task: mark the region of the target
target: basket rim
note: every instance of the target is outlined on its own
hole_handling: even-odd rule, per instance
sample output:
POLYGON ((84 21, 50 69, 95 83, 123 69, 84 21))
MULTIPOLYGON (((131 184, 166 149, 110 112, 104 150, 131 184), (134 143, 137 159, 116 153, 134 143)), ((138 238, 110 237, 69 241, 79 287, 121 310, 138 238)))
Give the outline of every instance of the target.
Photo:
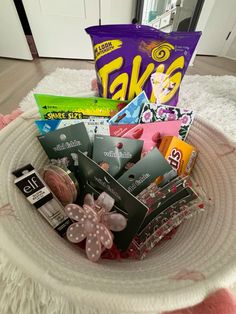
MULTIPOLYGON (((101 291, 87 291, 80 287, 65 286, 65 284, 48 274, 45 275, 45 270, 39 264, 35 264, 32 259, 19 249, 12 240, 8 238, 6 227, 0 228, 0 245, 10 259, 22 269, 29 276, 48 288, 55 290, 58 294, 62 294, 75 302, 84 302, 90 300, 85 304, 97 304, 102 309, 122 310, 129 311, 138 308, 139 310, 144 309, 147 311, 168 311, 193 305, 200 302, 210 293, 220 288, 232 285, 236 280, 236 263, 231 262, 225 267, 221 266, 215 274, 200 282, 194 282, 185 287, 181 288, 176 291, 159 292, 157 291, 147 295, 143 294, 139 295, 131 294, 115 294, 114 292, 104 293, 101 291), (114 297, 116 301, 114 303, 114 297), (167 302, 169 300, 172 302, 167 302)), ((215 133, 219 133, 222 139, 232 145, 234 145, 235 141, 223 134, 219 128, 196 114, 195 121, 210 129, 215 133)), ((20 116, 14 121, 6 127, 6 130, 1 131, 0 136, 4 136, 6 131, 14 127, 15 123, 18 123, 19 119, 24 119, 20 116)))

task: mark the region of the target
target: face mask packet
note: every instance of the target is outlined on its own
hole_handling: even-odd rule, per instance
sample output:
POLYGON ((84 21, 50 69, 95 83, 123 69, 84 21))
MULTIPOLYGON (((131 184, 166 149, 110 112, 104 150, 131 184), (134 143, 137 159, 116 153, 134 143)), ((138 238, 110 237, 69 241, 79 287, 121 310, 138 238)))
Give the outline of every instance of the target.
POLYGON ((140 114, 139 123, 163 122, 166 121, 177 121, 177 120, 181 121, 181 126, 179 130, 179 138, 183 140, 186 140, 188 134, 191 126, 194 120, 194 111, 190 109, 183 108, 164 105, 160 105, 152 103, 145 103, 142 109, 140 114))

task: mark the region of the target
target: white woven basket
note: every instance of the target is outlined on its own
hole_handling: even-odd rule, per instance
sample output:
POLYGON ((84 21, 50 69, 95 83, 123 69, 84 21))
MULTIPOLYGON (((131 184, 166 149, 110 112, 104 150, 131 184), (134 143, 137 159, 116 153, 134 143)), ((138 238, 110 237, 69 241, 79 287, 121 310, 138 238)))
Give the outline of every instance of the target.
POLYGON ((158 247, 143 261, 108 261, 102 260, 97 264, 89 262, 83 254, 57 235, 44 220, 27 202, 13 183, 14 178, 11 172, 17 168, 30 162, 37 168, 41 167, 46 161, 46 156, 36 138, 37 132, 32 119, 26 119, 27 113, 19 117, 0 133, 0 207, 10 202, 13 212, 2 213, 0 219, 0 244, 9 256, 31 276, 43 284, 82 305, 86 305, 101 313, 142 312, 152 313, 190 306, 203 300, 208 293, 220 287, 232 285, 236 278, 236 179, 235 174, 236 166, 235 149, 228 139, 216 129, 197 117, 189 135, 189 141, 198 147, 200 152, 194 171, 194 176, 212 198, 214 205, 206 212, 197 216, 181 225, 173 239, 164 243, 158 247), (183 269, 195 270, 203 273, 207 279, 196 282, 189 280, 179 281, 173 280, 174 276, 183 269))

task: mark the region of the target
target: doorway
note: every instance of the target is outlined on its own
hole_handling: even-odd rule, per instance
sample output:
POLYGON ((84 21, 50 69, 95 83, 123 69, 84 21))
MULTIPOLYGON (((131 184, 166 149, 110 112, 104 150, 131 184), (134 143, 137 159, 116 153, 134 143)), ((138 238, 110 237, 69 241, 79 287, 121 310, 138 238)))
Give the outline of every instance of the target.
POLYGON ((23 5, 22 0, 14 0, 14 3, 19 17, 23 28, 24 33, 30 49, 32 55, 34 59, 38 57, 38 54, 37 49, 35 44, 30 26, 27 18, 25 10, 23 5))

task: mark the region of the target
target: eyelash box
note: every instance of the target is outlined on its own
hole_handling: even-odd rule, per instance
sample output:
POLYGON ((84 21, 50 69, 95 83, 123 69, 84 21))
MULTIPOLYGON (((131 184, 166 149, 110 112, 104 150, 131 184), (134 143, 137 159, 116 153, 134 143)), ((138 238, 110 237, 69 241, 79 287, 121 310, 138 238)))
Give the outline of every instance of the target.
POLYGON ((59 235, 63 236, 69 226, 72 222, 71 221, 64 212, 64 209, 61 203, 56 199, 51 191, 39 174, 30 163, 27 165, 14 171, 13 174, 17 177, 14 181, 15 184, 23 194, 26 198, 38 211, 47 221, 59 235))

